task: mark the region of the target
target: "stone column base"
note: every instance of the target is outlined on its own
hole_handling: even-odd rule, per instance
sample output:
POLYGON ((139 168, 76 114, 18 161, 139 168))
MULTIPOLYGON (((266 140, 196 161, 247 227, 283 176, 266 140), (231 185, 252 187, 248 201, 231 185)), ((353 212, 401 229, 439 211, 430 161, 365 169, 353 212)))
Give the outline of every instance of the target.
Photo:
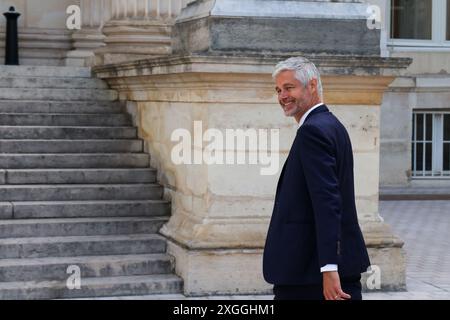
POLYGON ((95 61, 94 50, 105 45, 104 42, 105 37, 102 33, 99 28, 91 27, 85 27, 72 35, 75 50, 67 52, 65 60, 65 66, 93 66, 95 61))
POLYGON ((165 56, 171 54, 171 21, 144 19, 133 20, 114 20, 110 21, 101 29, 106 36, 105 42, 106 46, 95 50, 96 60, 96 65, 110 64, 143 59, 151 57, 165 56))
POLYGON ((189 296, 222 295, 237 295, 272 294, 272 286, 264 281, 262 273, 262 256, 263 250, 259 249, 223 249, 191 250, 181 246, 172 241, 168 241, 168 253, 175 257, 176 261, 176 274, 180 276, 184 281, 184 295, 189 296))
POLYGON ((65 61, 64 64, 66 66, 75 66, 79 67, 90 66, 94 65, 95 59, 94 53, 92 51, 84 50, 72 50, 74 51, 69 51, 66 55, 65 61))
POLYGON ((364 274, 362 278, 363 290, 369 292, 374 290, 389 291, 406 291, 406 253, 403 247, 404 242, 393 234, 390 227, 383 222, 370 222, 361 224, 372 266, 372 270, 364 274), (380 282, 378 287, 372 286, 378 275, 380 282), (379 271, 379 275, 375 274, 379 271))

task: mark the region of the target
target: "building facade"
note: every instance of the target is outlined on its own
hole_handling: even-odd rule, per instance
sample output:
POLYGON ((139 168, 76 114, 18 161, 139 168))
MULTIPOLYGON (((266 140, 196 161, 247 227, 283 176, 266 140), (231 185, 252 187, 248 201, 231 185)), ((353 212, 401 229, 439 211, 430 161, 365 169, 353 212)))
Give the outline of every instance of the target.
POLYGON ((385 93, 381 111, 381 135, 380 186, 448 186, 450 181, 450 148, 449 144, 450 134, 450 57, 450 0, 409 1, 392 0, 390 1, 368 1, 380 6, 382 18, 382 54, 387 57, 411 57, 413 61, 402 78, 397 79, 385 93))

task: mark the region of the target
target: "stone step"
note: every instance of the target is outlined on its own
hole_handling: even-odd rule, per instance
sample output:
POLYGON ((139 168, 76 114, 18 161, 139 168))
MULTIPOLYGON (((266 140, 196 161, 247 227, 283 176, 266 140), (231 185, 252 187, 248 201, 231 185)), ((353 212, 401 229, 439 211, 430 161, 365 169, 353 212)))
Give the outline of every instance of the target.
POLYGON ((94 126, 98 127, 105 126, 112 127, 116 126, 120 127, 127 126, 131 126, 132 124, 131 120, 128 114, 49 114, 35 114, 31 113, 27 114, 19 113, 0 113, 0 125, 3 126, 94 126))
POLYGON ((3 139, 133 139, 137 138, 137 129, 133 127, 71 127, 39 126, 0 126, 0 137, 3 139))
MULTIPOLYGON (((116 169, 88 169, 84 168, 82 169, 19 169, 3 170, 5 184, 92 184, 106 184, 110 183, 114 184, 127 183, 156 183, 156 170, 147 168, 139 169, 134 168, 116 169)), ((0 169, 0 182, 2 173, 0 169)))
POLYGON ((78 266, 81 272, 81 280, 83 283, 83 278, 102 277, 129 276, 159 274, 167 274, 173 271, 174 262, 172 257, 166 254, 144 254, 140 255, 121 255, 99 256, 59 257, 24 259, 0 259, 0 282, 35 281, 49 281, 66 280, 70 277, 67 271, 69 266, 78 266))
POLYGON ((56 77, 40 77, 42 76, 35 77, 25 76, 17 77, 5 76, 0 73, 0 88, 71 88, 73 89, 77 88, 86 89, 108 89, 107 83, 100 79, 92 78, 68 77, 64 77, 60 78, 56 77))
POLYGON ((149 166, 149 155, 142 153, 127 153, 105 154, 62 154, 0 154, 0 168, 7 169, 28 169, 37 168, 41 169, 46 168, 145 168, 149 166))
MULTIPOLYGON (((90 217, 133 217, 144 216, 148 217, 155 216, 166 216, 170 215, 170 202, 162 200, 106 200, 62 201, 18 201, 0 202, 0 218, 5 219, 67 218, 90 217)), ((141 192, 141 197, 147 196, 141 192)), ((124 197, 130 197, 130 195, 121 195, 124 197)), ((148 198, 155 197, 154 195, 148 198)))
POLYGON ((119 113, 123 112, 125 104, 124 102, 114 101, 38 101, 34 100, 26 101, 4 100, 0 100, 0 112, 3 113, 74 113, 100 113, 104 114, 113 113, 119 113))
POLYGON ((166 239, 159 235, 155 234, 150 234, 146 235, 140 234, 131 234, 129 235, 89 236, 40 237, 0 239, 0 259, 26 259, 35 258, 58 257, 89 256, 104 255, 146 254, 166 253, 166 239))
POLYGON ((68 289, 66 281, 50 281, 38 282, 34 281, 26 282, 14 282, 0 283, 0 297, 5 300, 42 299, 55 299, 93 297, 105 297, 120 296, 162 294, 173 294, 182 292, 183 284, 182 280, 176 275, 152 275, 117 277, 110 277, 82 278, 81 283, 81 288, 72 290, 68 289))
POLYGON ((143 151, 143 144, 142 140, 137 140, 125 139, 121 140, 117 139, 97 140, 90 139, 92 140, 0 140, 0 153, 12 153, 16 154, 21 153, 98 153, 139 153, 143 151))
POLYGON ((91 78, 92 76, 91 72, 91 68, 85 67, 77 67, 55 66, 12 66, 0 65, 0 74, 4 77, 48 77, 53 78, 57 77, 68 78, 74 77, 91 78))
POLYGON ((0 202, 0 219, 11 219, 13 216, 13 204, 10 202, 0 202))
POLYGON ((0 186, 0 202, 31 201, 68 201, 91 200, 156 200, 161 199, 163 192, 162 186, 157 184, 104 184, 94 185, 5 185, 0 186))
POLYGON ((86 101, 95 101, 99 100, 108 101, 113 101, 118 99, 118 94, 115 90, 99 89, 54 89, 44 88, 40 89, 34 88, 9 88, 0 90, 0 100, 42 100, 49 101, 47 100, 69 101, 73 100, 86 101))
POLYGON ((65 236, 114 235, 139 234, 150 234, 158 232, 162 225, 167 222, 168 217, 118 217, 96 218, 63 218, 41 219, 28 219, 0 220, 0 238, 38 237, 65 236))

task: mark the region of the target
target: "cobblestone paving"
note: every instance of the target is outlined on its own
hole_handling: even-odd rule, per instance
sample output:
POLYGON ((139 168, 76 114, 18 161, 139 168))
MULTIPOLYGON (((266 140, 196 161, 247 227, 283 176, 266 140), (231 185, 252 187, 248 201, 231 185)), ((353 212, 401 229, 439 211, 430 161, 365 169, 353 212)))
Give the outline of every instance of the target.
POLYGON ((407 255, 407 292, 393 293, 371 293, 363 295, 365 299, 441 299, 450 300, 450 201, 381 201, 380 206, 380 213, 387 223, 391 225, 395 234, 405 241, 405 248, 407 255))

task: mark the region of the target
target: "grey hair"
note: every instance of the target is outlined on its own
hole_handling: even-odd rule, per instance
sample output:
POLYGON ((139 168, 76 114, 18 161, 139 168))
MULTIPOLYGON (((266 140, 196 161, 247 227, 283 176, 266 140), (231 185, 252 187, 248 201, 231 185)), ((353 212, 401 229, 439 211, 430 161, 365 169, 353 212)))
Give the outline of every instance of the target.
POLYGON ((286 60, 280 62, 276 65, 275 70, 272 75, 273 78, 275 78, 282 72, 288 70, 295 71, 295 78, 298 80, 306 87, 309 82, 313 79, 317 79, 317 83, 318 93, 321 99, 323 98, 323 89, 320 74, 314 63, 303 57, 293 57, 286 60))

